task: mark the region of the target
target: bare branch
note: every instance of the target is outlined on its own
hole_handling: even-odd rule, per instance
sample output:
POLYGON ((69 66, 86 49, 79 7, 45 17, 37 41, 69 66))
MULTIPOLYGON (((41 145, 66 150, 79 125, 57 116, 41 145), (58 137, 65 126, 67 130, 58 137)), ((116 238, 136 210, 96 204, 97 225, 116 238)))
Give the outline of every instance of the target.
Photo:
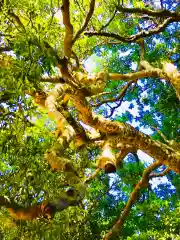
POLYGON ((146 70, 142 70, 144 71, 140 71, 133 73, 122 74, 118 73, 109 73, 109 78, 113 80, 122 80, 126 81, 135 80, 139 78, 155 77, 158 77, 159 76, 157 71, 156 70, 152 71, 146 70))
POLYGON ((40 79, 41 82, 58 83, 65 83, 64 78, 63 80, 62 76, 58 75, 60 76, 55 76, 53 77, 49 76, 45 77, 45 76, 40 79))
POLYGON ((109 26, 109 25, 113 20, 116 15, 117 11, 116 9, 114 12, 114 13, 107 23, 99 29, 99 32, 103 30, 104 29, 109 26))
POLYGON ((93 14, 95 5, 95 0, 91 0, 90 4, 89 11, 86 18, 84 23, 81 29, 80 28, 73 39, 72 44, 74 44, 76 40, 80 37, 81 33, 83 33, 83 32, 86 28, 87 27, 90 20, 93 14))
POLYGON ((169 24, 173 22, 177 22, 180 21, 180 19, 172 17, 165 19, 163 23, 158 25, 157 27, 153 29, 148 31, 144 30, 134 35, 132 35, 129 37, 123 37, 119 35, 114 33, 102 32, 85 32, 84 34, 90 37, 93 36, 100 36, 113 38, 118 40, 122 42, 125 42, 130 43, 135 42, 139 39, 145 37, 149 37, 153 35, 157 34, 163 31, 169 24))
POLYGON ((171 170, 170 168, 166 168, 163 172, 159 173, 151 173, 149 177, 149 179, 156 177, 162 177, 168 174, 171 170))
POLYGON ((114 98, 112 98, 106 99, 102 101, 99 103, 92 105, 90 106, 94 107, 98 107, 105 103, 111 102, 115 102, 122 99, 125 95, 127 90, 131 84, 137 82, 137 79, 133 80, 132 80, 127 83, 121 90, 121 91, 118 97, 114 98))
POLYGON ((26 221, 36 219, 40 217, 51 219, 53 218, 55 213, 59 211, 61 211, 69 207, 70 206, 74 206, 79 205, 82 199, 79 195, 80 190, 76 189, 71 189, 71 190, 70 194, 68 190, 65 192, 61 192, 59 197, 54 199, 50 202, 44 201, 40 203, 35 204, 29 207, 23 207, 18 204, 12 200, 9 199, 3 196, 0 196, 0 207, 2 206, 6 207, 9 211, 12 217, 13 218, 17 220, 24 220, 26 221))
POLYGON ((84 183, 88 183, 92 180, 98 175, 101 170, 102 169, 98 168, 88 177, 87 177, 85 181, 84 182, 84 183))
POLYGON ((142 178, 139 182, 135 187, 125 207, 123 212, 120 217, 116 222, 110 231, 105 235, 104 240, 108 240, 112 238, 110 237, 113 237, 113 235, 118 233, 121 229, 124 223, 127 216, 128 216, 131 209, 133 205, 136 201, 138 197, 139 193, 141 189, 148 186, 148 181, 150 173, 155 169, 160 166, 161 166, 161 163, 157 162, 154 162, 154 163, 144 170, 142 178))
POLYGON ((117 6, 116 4, 116 9, 121 12, 126 13, 127 13, 144 14, 155 17, 173 17, 178 19, 179 21, 180 19, 180 14, 178 12, 174 11, 170 11, 165 9, 163 10, 154 10, 142 8, 126 8, 121 6, 117 6))
MULTIPOLYGON (((135 42, 138 44, 139 44, 140 49, 139 53, 140 57, 140 62, 144 60, 145 58, 145 42, 143 38, 141 38, 135 42)), ((138 24, 138 28, 141 33, 141 29, 139 25, 138 24)), ((139 66, 139 70, 142 70, 141 67, 142 66, 139 66)))

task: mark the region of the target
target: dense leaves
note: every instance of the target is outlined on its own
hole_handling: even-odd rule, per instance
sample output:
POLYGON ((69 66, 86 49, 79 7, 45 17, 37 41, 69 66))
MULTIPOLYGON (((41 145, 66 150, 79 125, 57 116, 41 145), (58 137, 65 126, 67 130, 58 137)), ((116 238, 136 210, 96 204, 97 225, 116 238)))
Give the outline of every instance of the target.
MULTIPOLYGON (((112 74, 101 87, 96 86, 99 79, 94 83, 80 81, 78 87, 82 89, 90 108, 99 116, 121 123, 129 123, 141 132, 151 135, 152 139, 168 145, 175 153, 179 151, 179 144, 180 109, 178 95, 178 91, 180 84, 180 77, 171 78, 164 69, 164 62, 173 64, 179 72, 180 64, 179 24, 180 18, 178 1, 115 1, 87 0, 83 1, 75 0, 69 2, 70 21, 73 27, 73 40, 69 28, 68 19, 64 17, 66 13, 65 4, 70 1, 49 0, 7 0, 0 2, 0 157, 0 195, 16 202, 25 208, 35 204, 39 204, 45 200, 50 202, 60 196, 63 191, 67 191, 71 185, 70 178, 74 180, 72 185, 76 186, 77 182, 67 173, 52 170, 45 157, 52 146, 60 151, 59 142, 64 141, 66 134, 59 140, 64 131, 63 125, 57 124, 56 119, 52 119, 47 103, 42 101, 56 89, 56 84, 72 83, 63 73, 63 69, 67 67, 64 61, 68 61, 68 70, 73 76, 77 73, 93 75, 103 72, 112 74), (164 75, 156 74, 143 77, 139 76, 134 80, 130 78, 115 78, 113 73, 127 74, 142 71, 152 72, 162 70, 164 75), (60 79, 56 81, 46 78, 60 75, 60 79), (150 63, 150 68, 143 66, 142 61, 150 63), (65 54, 67 48, 71 55, 65 54), (41 97, 38 102, 36 93, 41 97), (95 85, 95 90, 90 85, 95 85)), ((139 149, 133 149, 129 142, 129 150, 119 162, 115 173, 106 174, 103 170, 86 185, 86 195, 78 206, 72 206, 56 214, 51 221, 43 217, 29 221, 14 220, 6 207, 0 206, 0 239, 80 239, 107 239, 106 235, 121 215, 132 193, 142 178, 145 169, 155 161, 139 149)), ((135 204, 133 203, 124 225, 113 233, 112 239, 154 239, 168 239, 178 240, 180 233, 180 206, 179 202, 180 192, 180 176, 170 169, 164 177, 153 176, 142 189, 136 192, 135 204)), ((72 126, 77 128, 85 140, 85 144, 76 145, 77 139, 70 141, 63 151, 64 157, 73 162, 74 168, 82 182, 86 182, 87 177, 97 169, 96 160, 101 153, 102 143, 111 134, 102 131, 101 126, 97 129, 83 118, 83 111, 88 114, 85 106, 80 113, 81 98, 76 105, 65 91, 56 100, 56 108, 72 126)), ((163 165, 154 170, 153 174, 160 174, 167 168, 163 165)), ((118 147, 113 149, 113 154, 118 154, 120 149, 118 147)), ((119 142, 121 149, 124 143, 119 142)), ((75 81, 71 87, 77 86, 75 81)))

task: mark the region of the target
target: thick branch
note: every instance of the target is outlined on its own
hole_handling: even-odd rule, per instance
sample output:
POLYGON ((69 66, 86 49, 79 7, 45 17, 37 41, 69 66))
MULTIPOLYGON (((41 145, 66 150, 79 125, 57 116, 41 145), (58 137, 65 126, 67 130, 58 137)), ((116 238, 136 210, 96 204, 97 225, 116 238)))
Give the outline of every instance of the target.
POLYGON ((176 94, 180 101, 180 73, 178 71, 176 66, 171 63, 165 63, 167 62, 163 63, 163 70, 166 74, 169 79, 169 80, 174 88, 176 92, 176 94))
POLYGON ((180 73, 178 71, 176 66, 169 62, 164 62, 162 63, 163 67, 163 70, 156 68, 150 65, 150 63, 146 61, 141 61, 140 64, 140 66, 149 71, 157 74, 159 78, 162 78, 170 82, 174 88, 176 92, 177 97, 180 99, 180 73))
POLYGON ((158 162, 156 162, 144 170, 142 178, 139 182, 135 187, 127 203, 125 208, 124 208, 123 212, 120 217, 116 222, 110 231, 105 235, 104 240, 108 240, 112 238, 114 234, 118 234, 118 233, 121 229, 124 223, 127 216, 128 216, 131 209, 133 205, 136 201, 138 197, 140 190, 148 185, 148 181, 150 173, 156 168, 162 165, 158 162))
POLYGON ((81 29, 79 29, 79 30, 76 34, 73 40, 73 43, 75 43, 75 42, 80 36, 82 32, 83 34, 83 32, 86 28, 87 27, 90 20, 93 14, 95 5, 95 0, 91 0, 90 4, 89 11, 86 18, 84 23, 81 29))
POLYGON ((172 148, 158 141, 153 141, 150 136, 144 134, 140 132, 128 124, 117 122, 113 122, 103 118, 104 117, 99 117, 93 113, 92 113, 91 109, 85 99, 83 92, 79 91, 72 93, 74 94, 70 96, 76 108, 80 113, 79 118, 85 123, 101 131, 102 132, 107 134, 108 139, 110 143, 116 146, 120 143, 124 144, 128 144, 135 148, 140 149, 145 152, 152 157, 157 161, 167 166, 171 169, 180 174, 180 153, 172 148))
POLYGON ((102 153, 99 155, 98 160, 98 166, 100 169, 104 169, 105 173, 111 173, 116 172, 116 160, 115 153, 113 153, 112 148, 109 142, 105 142, 105 143, 102 149, 102 153))
POLYGON ((76 78, 73 77, 70 73, 68 67, 68 61, 66 57, 64 57, 64 58, 59 61, 58 60, 58 64, 57 66, 59 69, 62 75, 62 76, 66 83, 68 83, 72 88, 76 89, 80 88, 81 84, 77 81, 76 82, 76 78))
POLYGON ((75 132, 72 126, 68 123, 66 119, 61 113, 61 112, 57 110, 57 98, 63 94, 66 89, 66 85, 62 84, 58 84, 52 93, 47 97, 45 102, 45 106, 48 110, 48 115, 54 119, 56 121, 57 125, 58 136, 59 136, 57 140, 60 145, 58 151, 63 153, 60 155, 63 155, 64 150, 68 144, 73 138, 75 136, 75 132), (60 137, 59 135, 60 132, 60 137))
POLYGON ((146 69, 138 72, 125 74, 109 73, 109 79, 116 80, 125 80, 125 81, 138 79, 139 78, 145 78, 149 77, 158 78, 166 80, 170 82, 174 88, 176 92, 177 97, 180 99, 180 74, 175 66, 171 63, 163 63, 163 70, 159 69, 160 68, 155 68, 152 66, 146 61, 141 61, 140 63, 140 67, 146 69))
POLYGON ((73 128, 66 119, 63 115, 57 108, 57 98, 61 96, 66 90, 67 85, 63 84, 58 84, 54 90, 53 91, 53 92, 48 95, 43 92, 31 92, 33 93, 26 92, 34 97, 35 97, 35 102, 41 106, 42 107, 47 108, 48 112, 48 115, 56 121, 57 125, 56 136, 57 134, 57 141, 55 145, 48 152, 45 156, 45 157, 48 161, 52 167, 54 169, 61 170, 65 170, 67 166, 71 166, 67 168, 68 172, 69 170, 73 172, 73 168, 67 159, 63 158, 64 152, 67 147, 72 139, 74 138, 76 133, 75 132, 73 128))
POLYGON ((158 25, 157 27, 148 31, 144 30, 134 35, 132 35, 129 37, 123 37, 119 35, 114 33, 102 32, 85 32, 85 35, 90 36, 88 37, 95 36, 101 36, 113 38, 118 40, 122 42, 125 42, 130 43, 135 42, 139 39, 145 37, 149 37, 153 35, 157 34, 165 30, 165 29, 170 23, 174 22, 178 22, 179 20, 179 19, 172 17, 165 19, 163 23, 158 25))
MULTIPOLYGON (((137 41, 135 42, 139 44, 140 49, 139 53, 140 57, 140 62, 144 60, 145 58, 145 51, 146 53, 145 48, 145 42, 143 38, 142 38, 137 41)), ((139 27, 138 25, 138 29, 141 31, 140 25, 139 27)), ((139 65, 139 70, 141 70, 141 68, 139 65)))
POLYGON ((135 80, 139 78, 145 78, 152 77, 156 78, 160 76, 160 77, 165 78, 165 77, 160 69, 154 69, 152 70, 146 70, 140 71, 133 73, 122 74, 118 73, 109 73, 109 79, 114 80, 122 80, 126 81, 135 80))
POLYGON ((57 83, 65 83, 64 78, 63 80, 62 76, 56 76, 52 77, 50 76, 46 76, 48 77, 43 77, 39 80, 42 82, 57 83))
POLYGON ((64 56, 68 57, 68 59, 71 55, 72 51, 72 47, 73 41, 72 43, 73 37, 73 26, 70 21, 70 14, 69 10, 70 4, 69 0, 63 0, 63 4, 61 8, 63 17, 63 23, 65 27, 65 31, 64 46, 64 56))
POLYGON ((80 204, 82 199, 80 195, 80 191, 77 189, 71 189, 69 192, 69 190, 65 192, 61 192, 59 197, 58 197, 52 201, 49 202, 45 201, 41 203, 35 204, 29 207, 23 207, 13 201, 8 199, 3 196, 0 196, 0 207, 2 206, 6 207, 9 211, 12 217, 17 220, 31 220, 36 219, 41 217, 51 219, 53 218, 55 213, 59 211, 61 211, 69 207, 70 206, 75 206, 80 204))
POLYGON ((121 6, 117 6, 116 4, 116 9, 121 12, 127 13, 144 14, 155 17, 174 17, 180 20, 180 14, 178 12, 166 10, 167 9, 159 10, 154 10, 142 8, 126 8, 121 6))

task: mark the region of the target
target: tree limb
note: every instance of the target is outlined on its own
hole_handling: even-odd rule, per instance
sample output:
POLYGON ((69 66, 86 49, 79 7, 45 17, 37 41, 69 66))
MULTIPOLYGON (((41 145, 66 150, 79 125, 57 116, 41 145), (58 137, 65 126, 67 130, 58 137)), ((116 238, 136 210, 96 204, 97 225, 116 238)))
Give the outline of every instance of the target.
POLYGON ((153 35, 157 34, 165 30, 165 29, 169 24, 173 22, 177 22, 180 21, 179 19, 172 17, 168 17, 170 18, 165 19, 163 23, 158 25, 157 27, 153 29, 148 31, 144 30, 134 35, 132 35, 128 37, 123 37, 119 35, 114 33, 102 32, 85 32, 84 34, 90 37, 93 36, 101 36, 113 38, 118 40, 122 42, 131 43, 135 42, 139 39, 145 37, 149 37, 153 35))
POLYGON ((136 201, 138 197, 139 193, 142 188, 147 187, 148 183, 149 176, 152 171, 158 167, 161 166, 161 163, 157 162, 154 162, 154 163, 144 170, 142 178, 135 187, 127 203, 125 208, 124 208, 123 212, 120 217, 116 222, 109 232, 105 235, 104 240, 108 240, 112 238, 114 234, 118 234, 118 233, 121 229, 124 223, 127 216, 128 216, 131 209, 133 205, 136 201))
POLYGON ((144 14, 155 17, 172 17, 176 18, 180 20, 180 14, 178 12, 174 11, 170 11, 165 9, 161 10, 154 10, 142 8, 124 8, 126 7, 116 5, 116 9, 120 12, 127 13, 144 14))
POLYGON ((44 201, 40 203, 35 204, 29 207, 23 207, 13 201, 8 199, 3 196, 0 196, 0 207, 2 206, 6 207, 9 211, 12 217, 17 220, 24 220, 26 221, 36 219, 41 217, 51 219, 53 218, 55 213, 59 211, 61 211, 69 207, 70 206, 75 206, 80 204, 82 199, 79 195, 79 191, 75 189, 72 189, 71 192, 67 191, 65 192, 61 192, 59 197, 51 201, 44 201))
POLYGON ((106 134, 108 139, 112 145, 117 146, 117 144, 121 142, 123 144, 128 144, 135 148, 140 149, 152 157, 156 159, 156 161, 161 162, 161 164, 164 164, 169 167, 176 172, 180 174, 180 152, 176 151, 171 147, 167 146, 167 145, 157 141, 152 140, 150 136, 140 132, 130 125, 126 123, 113 122, 102 117, 99 117, 95 114, 92 111, 84 96, 83 92, 79 91, 73 91, 73 95, 69 94, 72 100, 74 105, 79 112, 79 118, 85 123, 106 134))
POLYGON ((88 176, 84 182, 86 184, 90 182, 92 180, 98 175, 101 170, 102 169, 98 168, 89 176, 88 176))
POLYGON ((156 177, 162 177, 168 174, 171 170, 170 168, 166 168, 163 172, 159 173, 152 173, 149 175, 149 179, 156 177))
POLYGON ((112 22, 116 15, 117 11, 116 9, 114 12, 114 13, 107 23, 100 28, 99 31, 100 32, 107 27, 108 27, 111 22, 112 22))
POLYGON ((64 46, 64 56, 68 57, 68 58, 70 57, 72 52, 73 38, 73 26, 70 21, 70 11, 69 13, 70 1, 68 0, 63 0, 63 3, 61 9, 63 17, 63 23, 65 27, 65 31, 64 46))
POLYGON ((72 44, 76 43, 75 42, 80 36, 86 28, 87 27, 90 20, 93 14, 95 6, 95 0, 91 0, 90 4, 89 11, 82 27, 80 27, 82 28, 78 30, 72 41, 72 44))
POLYGON ((63 80, 62 76, 58 75, 60 76, 52 76, 54 77, 50 76, 44 76, 39 80, 42 82, 57 83, 65 83, 64 78, 63 80))

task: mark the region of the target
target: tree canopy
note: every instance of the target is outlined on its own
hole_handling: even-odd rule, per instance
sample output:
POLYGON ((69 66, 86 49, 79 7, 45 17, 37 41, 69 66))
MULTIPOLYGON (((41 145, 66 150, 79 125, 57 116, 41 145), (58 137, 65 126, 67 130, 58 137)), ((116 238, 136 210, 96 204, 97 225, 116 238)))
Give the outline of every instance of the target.
POLYGON ((124 0, 73 0, 0 0, 0 7, 0 159, 0 239, 119 239, 179 239, 180 231, 180 141, 179 134, 180 118, 179 114, 180 86, 180 7, 178 1, 124 0))

